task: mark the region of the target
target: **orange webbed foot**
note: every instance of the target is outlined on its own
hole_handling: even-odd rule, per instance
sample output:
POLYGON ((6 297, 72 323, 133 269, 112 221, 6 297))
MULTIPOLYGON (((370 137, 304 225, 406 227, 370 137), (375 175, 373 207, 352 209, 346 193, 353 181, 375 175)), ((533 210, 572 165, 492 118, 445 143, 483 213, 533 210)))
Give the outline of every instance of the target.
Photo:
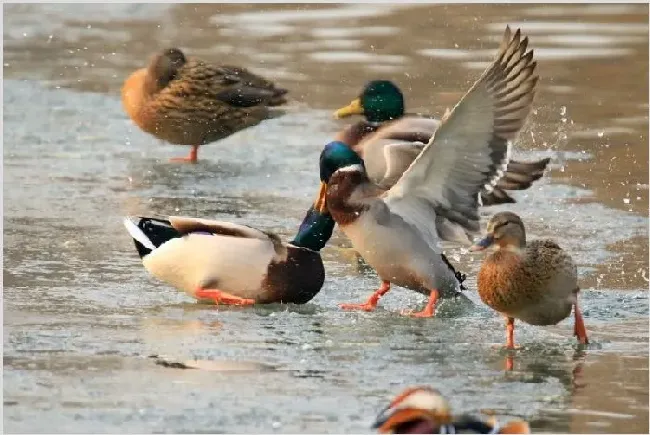
POLYGON ((344 310, 349 311, 362 311, 371 312, 375 310, 377 306, 376 303, 374 304, 368 302, 360 304, 344 303, 339 304, 339 307, 344 310))
POLYGON ((172 158, 168 161, 173 162, 188 163, 195 164, 197 163, 197 159, 193 159, 190 157, 174 157, 176 158, 172 158))
POLYGON ((406 316, 417 318, 426 318, 435 316, 435 310, 432 308, 430 309, 427 307, 421 311, 417 312, 414 312, 414 310, 402 310, 400 313, 401 315, 406 316))
POLYGON ((230 305, 255 305, 255 300, 253 299, 241 298, 219 290, 213 289, 198 289, 195 294, 196 297, 200 299, 207 299, 212 300, 215 304, 230 305))
POLYGON ((338 305, 341 309, 350 311, 359 310, 369 312, 373 311, 376 309, 379 299, 390 290, 390 282, 386 281, 383 281, 379 289, 374 292, 365 303, 359 304, 343 303, 338 305))
POLYGON ((198 146, 192 146, 192 148, 189 155, 185 157, 181 157, 173 158, 170 159, 170 162, 179 162, 196 164, 198 160, 198 146))
POLYGON ((418 312, 414 312, 409 310, 402 310, 401 314, 416 318, 427 318, 435 316, 436 307, 439 296, 438 290, 434 289, 431 291, 429 299, 426 306, 423 310, 418 312))

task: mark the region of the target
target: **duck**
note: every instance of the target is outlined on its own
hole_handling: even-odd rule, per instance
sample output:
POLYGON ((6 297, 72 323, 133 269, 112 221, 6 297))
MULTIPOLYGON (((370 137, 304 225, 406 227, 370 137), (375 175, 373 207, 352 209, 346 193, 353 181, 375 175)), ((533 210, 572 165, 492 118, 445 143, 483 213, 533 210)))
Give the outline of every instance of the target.
POLYGON ((372 426, 380 434, 434 434, 467 433, 500 434, 526 434, 531 433, 529 424, 522 420, 514 420, 501 425, 493 417, 486 421, 467 414, 453 416, 449 403, 437 389, 426 386, 409 387, 392 400, 379 414, 372 426))
MULTIPOLYGON (((405 113, 403 92, 396 84, 388 80, 374 80, 367 83, 358 97, 349 104, 334 112, 334 119, 342 119, 354 115, 363 115, 365 119, 347 126, 336 134, 335 139, 349 145, 364 159, 369 178, 376 184, 387 190, 393 186, 419 154, 441 124, 441 120, 427 115, 405 113)), ((534 162, 509 161, 504 174, 494 186, 486 186, 480 193, 480 204, 484 206, 512 203, 517 201, 508 194, 507 190, 526 190, 542 177, 551 159, 545 158, 534 162)))
POLYGON ((526 52, 528 37, 522 40, 520 29, 513 33, 508 25, 495 60, 448 114, 422 151, 392 187, 386 192, 370 180, 364 162, 341 167, 334 172, 328 181, 323 178, 318 201, 330 214, 365 262, 377 272, 382 284, 363 304, 339 304, 343 310, 373 311, 381 297, 389 291, 392 284, 410 289, 428 296, 427 306, 419 312, 401 312, 416 317, 433 317, 439 298, 456 297, 459 291, 458 278, 441 256, 440 242, 445 241, 471 245, 471 236, 480 232, 479 217, 479 193, 486 185, 495 186, 508 163, 511 143, 523 125, 531 108, 538 78, 532 50, 526 52))
POLYGON ((527 241, 523 220, 517 214, 510 212, 499 212, 492 216, 487 225, 487 235, 473 245, 470 249, 476 252, 495 246, 495 251, 486 257, 482 263, 477 279, 477 287, 480 298, 486 305, 505 316, 506 320, 506 348, 514 349, 514 323, 516 319, 532 325, 541 326, 554 325, 567 318, 574 310, 574 334, 582 345, 589 343, 583 318, 578 303, 579 290, 577 275, 577 267, 571 256, 554 241, 549 239, 527 241))
MULTIPOLYGON (((157 217, 127 216, 123 221, 146 270, 158 279, 200 301, 205 301, 220 305, 249 305, 279 303, 306 304, 318 293, 324 284, 325 272, 320 252, 332 235, 336 223, 319 197, 307 211, 294 238, 284 243, 278 235, 245 225, 194 217, 172 216, 164 218, 157 217)), ((322 163, 321 186, 327 186, 326 182, 337 168, 362 163, 359 156, 346 146, 335 154, 336 163, 331 168, 322 163)))
POLYGON ((170 159, 174 161, 194 163, 198 162, 198 147, 222 139, 241 130, 259 124, 262 120, 281 115, 280 111, 270 109, 287 103, 287 89, 278 87, 272 82, 241 67, 215 65, 200 59, 188 58, 180 48, 167 48, 153 55, 148 66, 134 71, 124 82, 121 91, 123 107, 130 119, 141 129, 157 138, 173 144, 192 146, 188 157, 170 159))

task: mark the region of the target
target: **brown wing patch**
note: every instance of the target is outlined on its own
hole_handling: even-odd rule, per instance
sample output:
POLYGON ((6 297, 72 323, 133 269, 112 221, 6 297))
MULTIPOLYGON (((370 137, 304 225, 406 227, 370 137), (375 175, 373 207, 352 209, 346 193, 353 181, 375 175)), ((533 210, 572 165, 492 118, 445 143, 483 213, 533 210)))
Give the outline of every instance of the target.
POLYGON ((270 237, 268 233, 258 230, 254 228, 242 225, 205 219, 193 218, 188 217, 170 216, 169 220, 171 224, 175 229, 183 234, 195 231, 205 231, 220 235, 245 238, 251 238, 266 239, 270 237))

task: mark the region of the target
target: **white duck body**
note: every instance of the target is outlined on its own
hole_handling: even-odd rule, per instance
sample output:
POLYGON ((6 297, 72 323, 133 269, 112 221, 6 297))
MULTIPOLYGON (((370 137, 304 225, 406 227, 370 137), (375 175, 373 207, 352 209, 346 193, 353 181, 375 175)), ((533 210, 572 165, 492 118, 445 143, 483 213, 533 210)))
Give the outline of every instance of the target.
MULTIPOLYGON (((428 231, 428 237, 415 230, 412 224, 391 212, 389 205, 381 201, 370 201, 365 211, 361 212, 356 220, 348 224, 339 224, 342 230, 350 240, 354 247, 369 265, 374 268, 382 280, 429 295, 431 288, 439 289, 442 298, 458 296, 460 286, 453 272, 442 259, 438 236, 434 232, 428 231), (430 255, 413 255, 414 252, 426 252, 430 255)), ((362 171, 362 167, 356 168, 349 169, 362 171)))
POLYGON ((282 242, 278 236, 243 225, 205 219, 171 216, 167 220, 150 218, 126 218, 124 222, 135 243, 145 268, 157 278, 197 299, 197 290, 214 289, 242 299, 253 299, 257 303, 283 302, 288 303, 306 303, 321 289, 324 279, 324 268, 318 251, 282 242))
POLYGON ((216 234, 191 233, 182 237, 169 240, 143 259, 143 265, 155 277, 181 290, 194 298, 197 288, 217 288, 230 293, 236 293, 239 297, 255 299, 260 294, 260 284, 265 278, 268 266, 275 258, 277 254, 271 241, 267 239, 233 237, 216 234), (210 251, 210 255, 204 254, 210 251))

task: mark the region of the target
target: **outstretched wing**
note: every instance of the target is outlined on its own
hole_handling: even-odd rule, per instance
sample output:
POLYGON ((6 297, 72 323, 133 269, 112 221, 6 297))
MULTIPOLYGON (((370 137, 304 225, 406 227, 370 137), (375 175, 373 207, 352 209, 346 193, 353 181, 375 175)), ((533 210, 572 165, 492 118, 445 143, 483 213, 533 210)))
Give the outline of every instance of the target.
POLYGON ((469 234, 479 231, 478 196, 480 191, 487 185, 495 185, 508 164, 509 145, 521 128, 530 110, 538 77, 534 74, 536 65, 532 50, 526 52, 528 38, 522 40, 519 29, 513 34, 507 26, 500 48, 494 61, 454 108, 443 120, 440 126, 422 152, 399 180, 383 197, 391 211, 417 227, 423 234, 431 238, 470 243, 469 234))
POLYGON ((364 161, 368 175, 374 183, 385 189, 391 188, 408 168, 424 148, 425 144, 429 141, 440 124, 440 121, 432 118, 418 117, 405 117, 384 125, 376 132, 369 135, 361 141, 357 147, 364 161))

